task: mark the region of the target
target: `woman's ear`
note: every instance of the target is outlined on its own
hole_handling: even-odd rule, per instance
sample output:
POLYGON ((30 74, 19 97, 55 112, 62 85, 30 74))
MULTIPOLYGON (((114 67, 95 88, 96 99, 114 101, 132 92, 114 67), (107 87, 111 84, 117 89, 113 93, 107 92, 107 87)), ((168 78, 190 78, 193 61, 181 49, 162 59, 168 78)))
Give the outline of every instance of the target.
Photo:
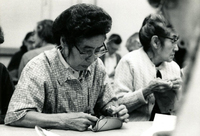
POLYGON ((69 54, 69 52, 65 38, 62 36, 61 35, 60 42, 60 49, 61 53, 65 59, 66 59, 69 54))
POLYGON ((151 45, 152 43, 153 48, 158 49, 159 48, 161 44, 159 39, 157 35, 153 35, 155 36, 152 36, 151 41, 151 45))
POLYGON ((62 36, 61 35, 60 41, 60 45, 63 49, 65 44, 66 44, 65 39, 63 36, 62 36))

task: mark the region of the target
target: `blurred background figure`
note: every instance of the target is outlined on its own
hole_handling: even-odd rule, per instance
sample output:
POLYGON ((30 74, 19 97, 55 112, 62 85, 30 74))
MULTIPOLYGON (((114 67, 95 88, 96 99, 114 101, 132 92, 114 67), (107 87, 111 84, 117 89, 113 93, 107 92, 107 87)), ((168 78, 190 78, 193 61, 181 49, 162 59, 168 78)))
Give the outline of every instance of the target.
POLYGON ((34 32, 34 47, 37 49, 34 49, 24 54, 21 60, 18 71, 18 78, 19 78, 23 69, 28 62, 33 58, 46 50, 47 50, 51 49, 55 47, 55 43, 54 41, 52 29, 53 21, 48 19, 46 19, 37 23, 37 25, 34 32))
MULTIPOLYGON (((14 90, 14 87, 13 82, 10 76, 8 71, 5 66, 1 63, 0 64, 0 124, 4 123, 5 114, 6 114, 9 102, 14 90)), ((0 27, 0 43, 1 45, 4 41, 4 36, 1 26, 0 27)))
POLYGON ((21 45, 20 50, 13 55, 9 64, 8 65, 8 69, 10 74, 13 80, 14 84, 15 85, 16 85, 18 81, 18 70, 21 59, 23 55, 24 54, 28 51, 33 49, 34 47, 34 36, 33 38, 34 33, 32 32, 28 32, 25 37, 22 43, 22 47, 21 45))
POLYGON ((200 117, 199 119, 200 112, 199 105, 200 107, 199 90, 200 92, 199 86, 200 76, 200 59, 199 61, 200 55, 200 4, 200 0, 148 0, 150 4, 154 7, 158 8, 162 13, 174 27, 184 41, 185 43, 185 47, 187 51, 186 65, 185 78, 184 83, 182 88, 183 94, 180 108, 177 120, 176 127, 174 132, 169 134, 164 134, 162 133, 157 135, 167 135, 180 136, 184 135, 186 136, 190 135, 195 136, 199 136, 200 134, 199 127, 200 129, 200 117))
POLYGON ((4 36, 3 31, 0 25, 0 43, 1 45, 4 41, 4 36))
POLYGON ((108 51, 108 53, 107 53, 101 57, 100 58, 103 62, 105 66, 106 70, 106 71, 108 75, 111 80, 112 81, 114 77, 115 73, 115 69, 118 63, 121 58, 120 54, 117 53, 118 49, 119 50, 121 42, 122 42, 122 40, 119 34, 112 34, 108 39, 107 43, 106 43, 108 51))
POLYGON ((139 33, 137 32, 133 34, 128 38, 128 39, 126 43, 126 47, 129 52, 133 51, 134 50, 139 49, 141 46, 142 48, 142 46, 139 40, 139 33))

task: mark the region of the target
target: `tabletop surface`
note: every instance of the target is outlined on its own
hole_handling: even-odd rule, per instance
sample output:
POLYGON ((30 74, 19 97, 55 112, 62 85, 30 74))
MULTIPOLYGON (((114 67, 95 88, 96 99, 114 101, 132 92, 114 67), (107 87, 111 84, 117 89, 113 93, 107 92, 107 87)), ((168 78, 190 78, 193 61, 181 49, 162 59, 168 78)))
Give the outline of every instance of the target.
MULTIPOLYGON (((60 136, 97 136, 141 136, 141 134, 152 126, 152 122, 146 121, 148 122, 132 122, 124 123, 121 129, 112 130, 99 132, 86 131, 82 132, 76 131, 67 130, 63 130, 51 129, 50 131, 59 135, 60 136)), ((13 127, 11 127, 13 126, 0 125, 0 136, 39 136, 35 130, 34 128, 13 127)))

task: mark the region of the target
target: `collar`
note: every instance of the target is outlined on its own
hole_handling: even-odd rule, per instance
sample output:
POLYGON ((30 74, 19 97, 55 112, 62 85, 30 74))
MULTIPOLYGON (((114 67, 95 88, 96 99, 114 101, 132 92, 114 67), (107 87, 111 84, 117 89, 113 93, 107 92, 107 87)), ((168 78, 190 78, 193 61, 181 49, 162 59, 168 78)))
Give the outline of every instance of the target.
POLYGON ((75 79, 82 79, 87 77, 91 72, 91 67, 89 66, 86 70, 82 71, 77 71, 75 70, 66 62, 61 54, 60 50, 58 48, 57 51, 58 57, 59 59, 66 69, 67 69, 71 72, 70 73, 75 77, 71 79, 77 78, 75 79))
POLYGON ((105 58, 112 58, 116 57, 116 53, 114 53, 111 55, 108 53, 106 53, 105 56, 105 58))

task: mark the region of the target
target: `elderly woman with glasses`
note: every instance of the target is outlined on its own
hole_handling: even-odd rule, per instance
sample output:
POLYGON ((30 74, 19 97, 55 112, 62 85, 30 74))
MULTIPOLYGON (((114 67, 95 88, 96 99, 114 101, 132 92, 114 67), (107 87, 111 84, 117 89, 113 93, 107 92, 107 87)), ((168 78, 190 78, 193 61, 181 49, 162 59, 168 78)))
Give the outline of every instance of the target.
POLYGON ((144 20, 141 28, 139 34, 140 41, 143 47, 137 50, 131 52, 124 56, 119 63, 116 69, 116 73, 114 85, 117 96, 120 104, 124 104, 127 108, 130 116, 129 119, 131 121, 151 121, 154 119, 155 113, 166 114, 175 114, 176 106, 177 101, 178 103, 178 97, 179 89, 181 85, 181 72, 179 66, 173 60, 175 53, 178 49, 177 43, 178 37, 171 27, 167 25, 164 18, 160 15, 155 14, 147 16, 144 20))
POLYGON ((128 115, 126 107, 123 105, 118 106, 116 98, 108 81, 108 77, 106 74, 105 68, 102 62, 98 57, 99 57, 107 52, 104 42, 106 38, 106 34, 110 31, 112 21, 111 18, 103 9, 93 5, 85 4, 77 4, 67 9, 58 16, 54 22, 53 27, 53 33, 58 47, 51 50, 46 51, 33 59, 27 64, 23 71, 16 89, 9 106, 5 121, 6 124, 28 127, 33 127, 36 125, 47 128, 69 129, 82 131, 86 130, 90 125, 94 126, 100 115, 105 115, 116 116, 121 120, 127 122, 128 115))

